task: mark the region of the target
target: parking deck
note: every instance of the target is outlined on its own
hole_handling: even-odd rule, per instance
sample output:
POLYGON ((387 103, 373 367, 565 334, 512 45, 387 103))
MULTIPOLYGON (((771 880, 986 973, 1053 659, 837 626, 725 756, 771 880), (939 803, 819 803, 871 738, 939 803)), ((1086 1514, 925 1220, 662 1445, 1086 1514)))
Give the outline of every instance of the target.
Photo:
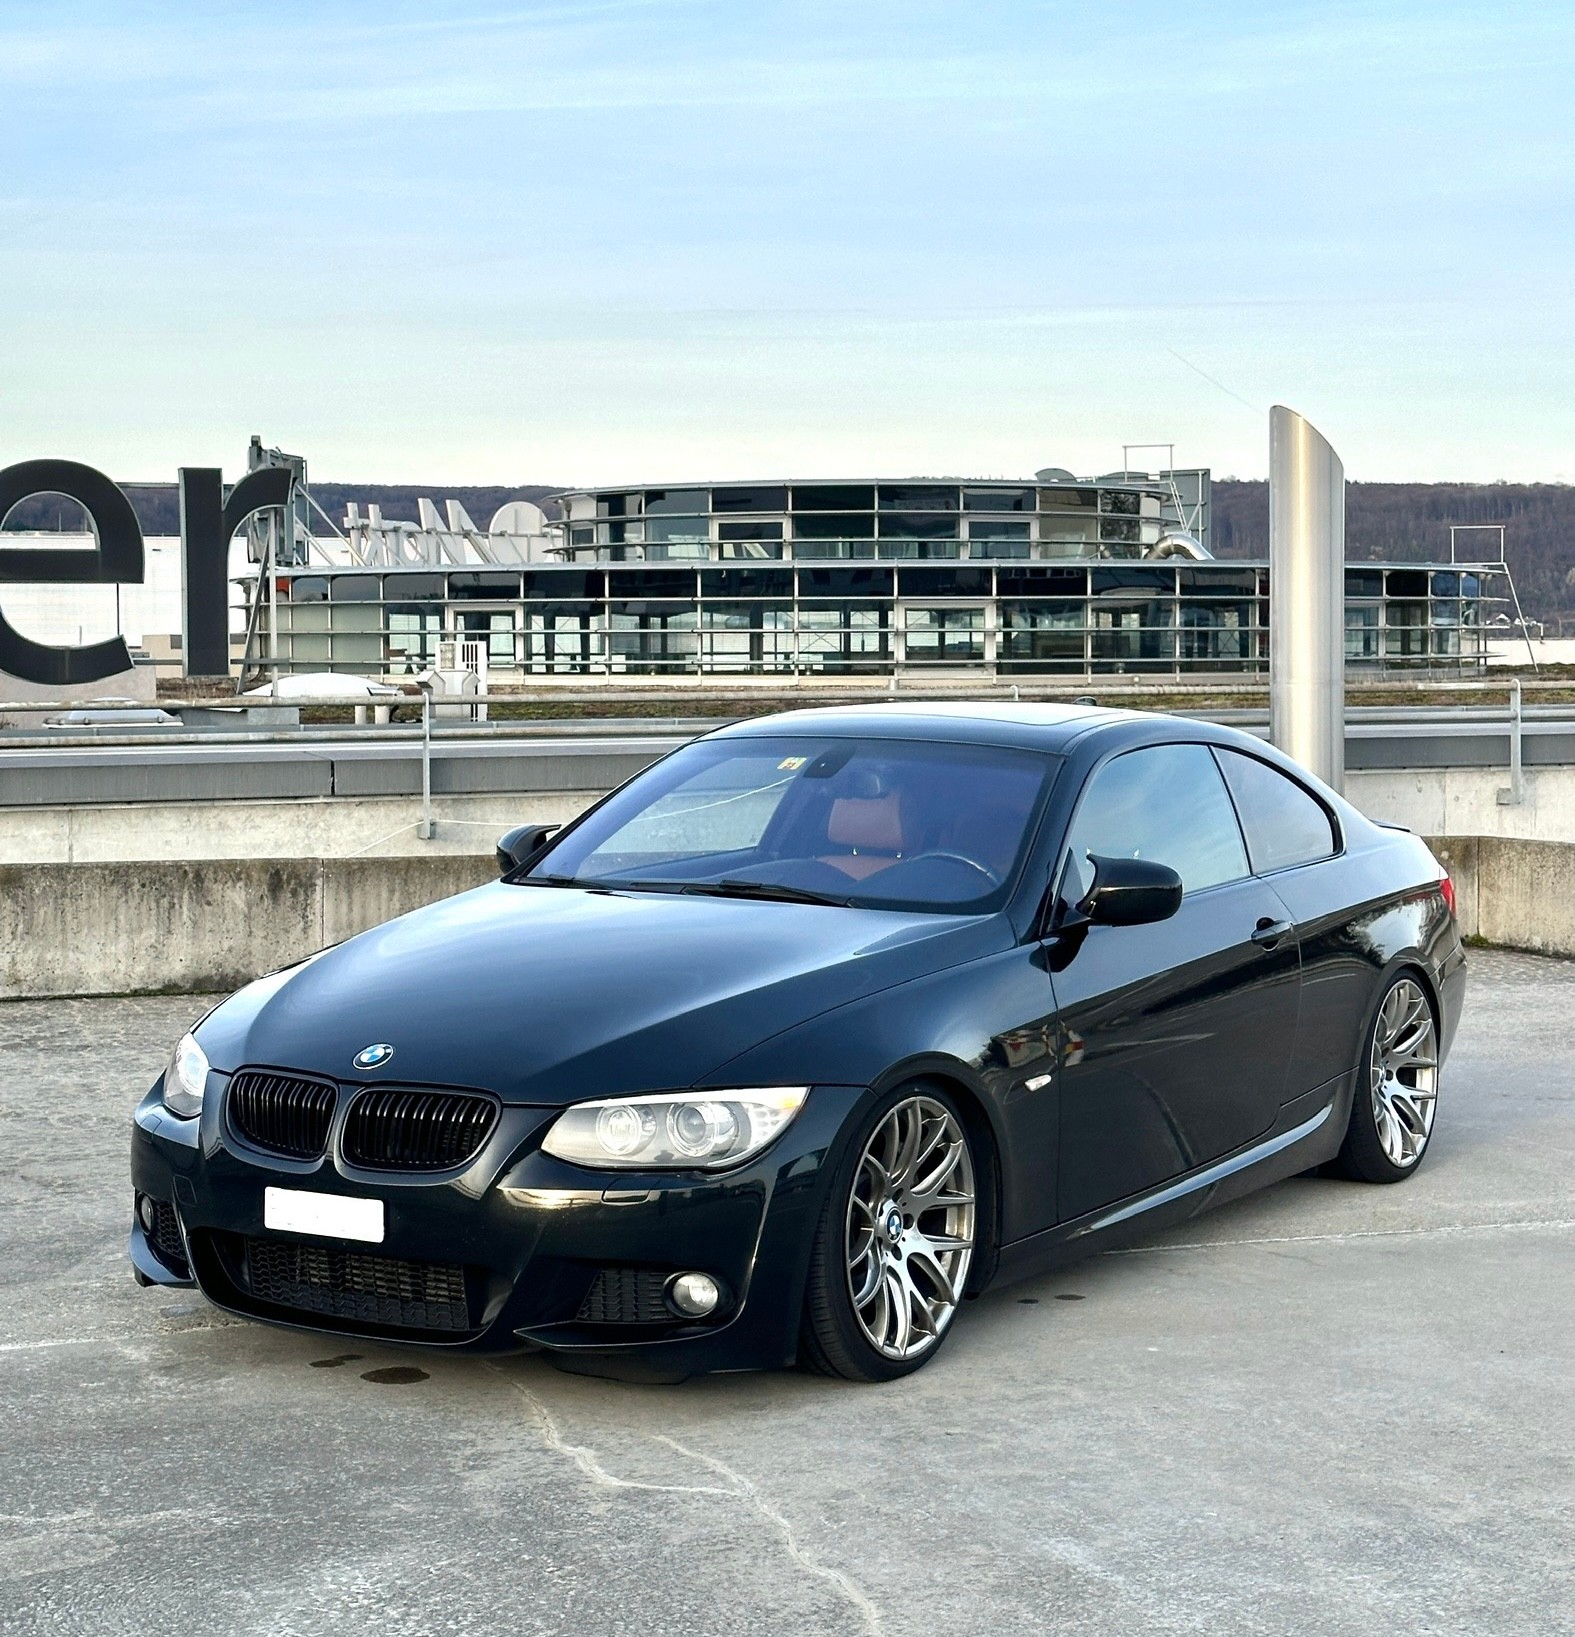
POLYGON ((0 1132, 5 1137, 0 1274, 0 1633, 558 1634, 921 1633, 1551 1633, 1575 1631, 1569 1524, 1575 1493, 1575 1190, 1575 963, 1475 952, 1465 1022, 1445 1077, 1435 1147, 1415 1181, 1390 1190, 1301 1177, 1138 1248, 990 1295, 969 1310, 933 1367, 890 1388, 856 1388, 795 1374, 732 1376, 647 1388, 566 1377, 538 1360, 438 1357, 233 1322, 190 1292, 137 1290, 124 1257, 129 1108, 203 1004, 193 997, 0 1004, 0 1132))

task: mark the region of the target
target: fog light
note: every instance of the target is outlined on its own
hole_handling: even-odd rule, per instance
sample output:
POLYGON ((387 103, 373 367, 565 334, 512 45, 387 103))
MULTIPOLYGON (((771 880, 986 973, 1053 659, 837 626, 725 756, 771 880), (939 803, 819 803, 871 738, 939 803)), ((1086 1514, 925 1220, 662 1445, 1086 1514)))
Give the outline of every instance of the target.
POLYGON ((136 1197, 135 1208, 138 1221, 146 1233, 150 1234, 154 1231, 156 1223, 156 1215, 154 1202, 149 1196, 139 1193, 136 1197))
POLYGON ((690 1317, 703 1317, 713 1312, 721 1300, 721 1291, 718 1282, 708 1274, 696 1272, 679 1274, 670 1283, 667 1293, 669 1304, 682 1315, 690 1317))

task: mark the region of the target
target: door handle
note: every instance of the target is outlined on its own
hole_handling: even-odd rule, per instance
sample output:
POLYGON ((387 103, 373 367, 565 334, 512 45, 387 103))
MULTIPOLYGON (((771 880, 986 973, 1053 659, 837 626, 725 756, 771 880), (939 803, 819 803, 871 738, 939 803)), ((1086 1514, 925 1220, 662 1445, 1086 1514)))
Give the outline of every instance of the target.
POLYGON ((1291 921, 1275 920, 1265 917, 1259 920, 1255 929, 1251 935, 1251 940, 1265 950, 1272 950, 1294 929, 1291 921))

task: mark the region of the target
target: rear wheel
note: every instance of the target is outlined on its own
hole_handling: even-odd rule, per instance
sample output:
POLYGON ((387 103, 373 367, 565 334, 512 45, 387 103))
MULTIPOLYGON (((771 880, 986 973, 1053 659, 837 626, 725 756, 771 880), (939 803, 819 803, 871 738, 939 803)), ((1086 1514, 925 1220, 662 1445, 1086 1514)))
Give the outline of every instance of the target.
POLYGON ((816 1228, 800 1343, 803 1361, 825 1373, 867 1382, 892 1380, 916 1370, 935 1353, 951 1324, 963 1295, 975 1251, 978 1215, 974 1152, 963 1119, 951 1098, 938 1088, 909 1086, 883 1100, 866 1120, 833 1181, 816 1228))
POLYGON ((1370 1182, 1392 1184, 1413 1174, 1426 1151, 1434 1124, 1438 1079, 1438 1030, 1431 1000, 1417 976, 1404 972, 1393 978, 1378 1007, 1359 1067, 1347 1136, 1332 1169, 1339 1175, 1370 1182))

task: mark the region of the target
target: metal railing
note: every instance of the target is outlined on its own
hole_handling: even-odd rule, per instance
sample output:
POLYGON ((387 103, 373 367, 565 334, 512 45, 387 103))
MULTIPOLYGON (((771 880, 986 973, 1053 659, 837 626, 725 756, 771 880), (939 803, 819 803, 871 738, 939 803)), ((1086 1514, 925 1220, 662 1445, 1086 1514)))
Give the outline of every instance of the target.
MULTIPOLYGON (((222 697, 162 701, 154 707, 176 712, 203 710, 245 717, 254 711, 331 710, 356 713, 369 737, 403 739, 419 736, 421 770, 419 838, 435 838, 431 765, 434 745, 444 740, 516 738, 567 731, 585 735, 587 727, 557 727, 514 718, 477 722, 462 717, 474 704, 506 705, 518 697, 502 694, 441 696, 424 686, 417 694, 371 697, 363 701, 336 696, 279 699, 222 697), (419 723, 365 722, 364 712, 379 707, 420 709, 419 723)), ((766 697, 788 695, 780 703, 849 704, 975 698, 1054 702, 1087 696, 1088 678, 1003 679, 982 690, 977 678, 950 684, 903 682, 891 675, 879 687, 823 683, 813 679, 761 679, 773 685, 757 690, 766 697)), ((0 749, 131 747, 252 743, 269 733, 344 733, 347 723, 280 726, 272 723, 229 731, 126 724, 113 731, 89 734, 58 730, 36 735, 10 733, 0 737, 0 749)), ((1526 695, 1570 690, 1569 682, 1515 679, 1366 684, 1373 694, 1506 694, 1504 713, 1487 718, 1505 726, 1509 785, 1496 792, 1499 805, 1520 807, 1526 800, 1524 746, 1526 695)), ((1181 681, 1151 677, 1100 678, 1124 694, 1136 691, 1206 701, 1210 695, 1267 694, 1267 678, 1230 675, 1181 681)), ((717 677, 697 677, 685 687, 655 686, 620 692, 656 704, 697 703, 697 694, 718 696, 717 677)), ((0 701, 0 721, 12 715, 39 716, 112 709, 99 700, 55 701, 0 701)), ((553 691, 552 703, 605 704, 606 687, 577 691, 553 691)), ((615 731, 687 731, 691 725, 676 719, 656 726, 635 718, 615 731)), ((595 730, 606 733, 610 724, 604 720, 595 730)))

